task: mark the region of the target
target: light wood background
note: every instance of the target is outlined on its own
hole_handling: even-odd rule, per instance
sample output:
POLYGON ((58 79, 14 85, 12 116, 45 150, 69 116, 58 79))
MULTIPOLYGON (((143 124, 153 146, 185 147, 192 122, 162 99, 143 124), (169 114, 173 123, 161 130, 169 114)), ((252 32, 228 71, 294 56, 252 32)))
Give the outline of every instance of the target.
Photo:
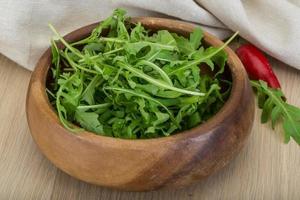
MULTIPOLYGON (((280 127, 275 132, 271 130, 270 125, 261 125, 259 121, 260 110, 256 109, 256 117, 252 133, 247 145, 238 156, 226 168, 202 182, 179 190, 163 190, 145 193, 123 192, 107 189, 84 183, 65 174, 50 163, 40 152, 32 139, 26 122, 25 105, 26 92, 31 73, 8 59, 0 55, 0 200, 14 199, 18 200, 37 199, 41 200, 46 199, 88 200, 92 199, 111 200, 119 199, 134 200, 138 199, 155 200, 175 200, 226 199, 233 200, 237 199, 250 200, 267 199, 300 200, 300 147, 292 140, 288 145, 282 142, 280 127)), ((277 74, 282 84, 283 89, 289 102, 300 107, 300 72, 270 58, 277 74)))

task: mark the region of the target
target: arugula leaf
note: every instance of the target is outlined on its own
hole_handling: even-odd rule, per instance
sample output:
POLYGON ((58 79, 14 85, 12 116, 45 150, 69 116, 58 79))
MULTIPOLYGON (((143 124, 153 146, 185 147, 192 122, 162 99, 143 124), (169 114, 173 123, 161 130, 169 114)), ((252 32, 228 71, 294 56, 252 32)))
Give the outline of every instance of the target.
POLYGON ((75 113, 75 119, 81 126, 87 130, 94 132, 98 134, 103 135, 104 134, 103 127, 99 121, 98 118, 98 114, 97 114, 93 112, 85 112, 77 110, 75 113))
POLYGON ((192 33, 190 35, 190 40, 191 46, 192 46, 194 50, 198 49, 201 43, 201 41, 203 37, 203 33, 201 28, 197 27, 196 27, 192 33))
POLYGON ((101 78, 99 75, 96 75, 90 82, 85 89, 82 94, 82 100, 86 101, 89 105, 91 105, 95 103, 94 96, 95 91, 97 83, 98 85, 101 78))
POLYGON ((60 77, 58 77, 60 73, 60 56, 58 48, 54 40, 52 38, 51 42, 51 46, 52 60, 52 65, 53 63, 54 67, 50 69, 53 69, 53 78, 55 79, 54 82, 54 88, 56 91, 58 84, 58 78, 60 77))
MULTIPOLYGON (((194 52, 196 48, 193 45, 188 39, 182 36, 178 36, 178 35, 173 33, 173 36, 177 44, 177 46, 180 52, 184 55, 188 55, 194 52)), ((200 43, 200 40, 199 41, 200 43)))
POLYGON ((281 90, 269 88, 266 82, 262 81, 251 81, 252 86, 255 88, 258 94, 260 107, 262 108, 261 122, 266 123, 271 117, 272 127, 274 128, 276 122, 280 119, 283 121, 283 127, 285 134, 285 143, 289 142, 291 136, 299 145, 300 143, 300 109, 287 103, 283 100, 284 96, 281 90))
MULTIPOLYGON (((217 48, 212 47, 207 50, 204 56, 201 56, 201 57, 189 62, 175 70, 170 73, 170 74, 174 74, 176 72, 180 70, 183 70, 188 69, 188 68, 197 64, 200 64, 201 62, 212 63, 208 61, 210 60, 209 59, 217 54, 225 48, 229 42, 233 40, 234 38, 238 33, 237 31, 233 36, 226 41, 221 47, 217 48)), ((212 67, 212 66, 210 63, 209 65, 212 67)))

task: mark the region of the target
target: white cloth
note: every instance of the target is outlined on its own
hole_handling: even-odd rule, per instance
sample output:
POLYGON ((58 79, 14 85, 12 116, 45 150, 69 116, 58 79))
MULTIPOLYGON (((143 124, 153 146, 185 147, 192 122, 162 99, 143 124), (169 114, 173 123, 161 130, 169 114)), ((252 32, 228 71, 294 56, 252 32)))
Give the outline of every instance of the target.
POLYGON ((48 23, 52 23, 59 32, 63 35, 77 28, 103 19, 110 15, 113 9, 117 7, 122 7, 128 10, 129 15, 134 16, 155 16, 166 15, 176 17, 191 22, 198 23, 208 31, 222 39, 228 36, 234 31, 239 30, 241 36, 245 38, 269 54, 282 61, 300 70, 300 0, 230 0, 226 1, 222 0, 199 0, 195 1, 191 0, 89 0, 85 1, 75 0, 0 0, 0 52, 26 68, 32 70, 36 62, 43 52, 49 45, 49 41, 52 35, 48 27, 48 23))

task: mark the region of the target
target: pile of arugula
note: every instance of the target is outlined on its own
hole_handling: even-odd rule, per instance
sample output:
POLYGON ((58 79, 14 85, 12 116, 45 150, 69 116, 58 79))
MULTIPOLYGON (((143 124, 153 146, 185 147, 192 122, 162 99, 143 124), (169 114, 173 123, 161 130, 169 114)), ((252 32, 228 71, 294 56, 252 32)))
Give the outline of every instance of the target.
POLYGON ((59 49, 55 41, 51 40, 52 54, 51 80, 47 87, 47 92, 50 100, 56 109, 61 123, 68 129, 72 131, 82 130, 78 126, 100 135, 124 138, 151 138, 171 135, 182 130, 189 129, 205 121, 214 115, 222 107, 230 92, 230 82, 221 79, 227 58, 226 53, 222 50, 233 38, 236 34, 232 37, 222 46, 218 48, 214 47, 205 48, 200 44, 203 36, 201 28, 195 28, 188 39, 163 29, 152 34, 139 23, 131 24, 122 9, 116 9, 113 14, 97 26, 88 38, 68 44, 50 24, 50 27, 58 39, 65 45, 65 49, 59 49), (199 63, 204 63, 215 74, 210 76, 200 72, 199 63), (221 84, 229 86, 225 90, 221 88, 221 84), (103 30, 108 30, 107 34, 103 36, 103 30))

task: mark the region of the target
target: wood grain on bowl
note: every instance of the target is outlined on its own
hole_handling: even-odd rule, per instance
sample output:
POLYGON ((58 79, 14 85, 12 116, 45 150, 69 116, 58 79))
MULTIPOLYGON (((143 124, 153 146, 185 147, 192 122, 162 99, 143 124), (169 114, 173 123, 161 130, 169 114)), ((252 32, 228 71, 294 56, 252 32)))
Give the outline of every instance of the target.
MULTIPOLYGON (((26 104, 28 124, 33 138, 45 156, 59 168, 70 175, 87 182, 95 184, 124 190, 137 191, 153 190, 165 187, 181 187, 203 179, 225 166, 241 149, 251 131, 254 115, 254 100, 247 76, 240 61, 231 49, 226 46, 225 50, 228 54, 228 67, 231 73, 233 83, 230 97, 218 113, 205 123, 194 128, 168 137, 149 139, 130 140, 100 136, 87 132, 71 133, 61 125, 54 109, 49 102, 45 90, 47 73, 51 63, 51 53, 50 48, 45 52, 38 62, 31 79, 28 91, 26 104)), ((154 30, 165 29, 187 36, 195 27, 191 24, 173 20, 158 18, 142 17, 132 19, 132 22, 141 22, 146 28, 154 30)), ((88 36, 91 31, 98 24, 93 24, 77 30, 67 35, 65 39, 71 42, 77 41, 88 36)), ((204 40, 208 45, 219 46, 223 43, 208 33, 204 33, 204 40)), ((64 48, 60 43, 59 47, 64 48)))

